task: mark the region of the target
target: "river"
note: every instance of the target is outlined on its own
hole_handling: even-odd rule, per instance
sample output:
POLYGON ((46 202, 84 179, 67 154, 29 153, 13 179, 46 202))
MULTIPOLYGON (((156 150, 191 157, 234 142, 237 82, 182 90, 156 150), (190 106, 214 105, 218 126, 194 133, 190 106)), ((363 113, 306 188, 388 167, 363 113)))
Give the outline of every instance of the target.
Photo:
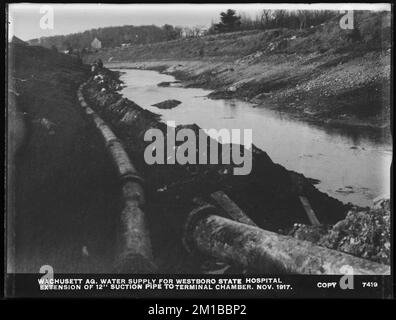
POLYGON ((392 148, 391 144, 363 130, 354 131, 344 129, 326 128, 294 119, 283 113, 263 108, 256 108, 253 104, 238 100, 213 100, 206 97, 211 91, 197 88, 185 88, 176 86, 164 87, 158 87, 157 83, 176 80, 173 76, 161 74, 155 71, 127 69, 121 69, 122 74, 121 79, 127 86, 120 92, 125 96, 142 107, 161 115, 163 121, 174 121, 178 124, 188 124, 195 123, 205 129, 219 129, 223 128, 232 129, 252 129, 253 135, 253 143, 258 147, 267 152, 271 159, 289 169, 302 173, 307 177, 319 180, 317 188, 342 201, 362 206, 370 206, 374 198, 390 193, 390 169, 392 158, 392 148), (174 109, 159 109, 151 105, 169 99, 175 99, 183 102, 174 109))

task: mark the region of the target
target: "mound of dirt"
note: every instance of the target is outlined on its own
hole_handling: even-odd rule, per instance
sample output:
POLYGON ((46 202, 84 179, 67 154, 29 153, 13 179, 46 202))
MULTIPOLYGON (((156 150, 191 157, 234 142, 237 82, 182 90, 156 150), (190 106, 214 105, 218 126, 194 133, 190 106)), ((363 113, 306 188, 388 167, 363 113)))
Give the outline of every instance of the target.
POLYGON ((171 99, 167 100, 155 104, 151 105, 154 106, 160 109, 170 109, 174 108, 183 102, 177 100, 171 99))
POLYGON ((336 223, 335 225, 326 227, 319 227, 296 224, 289 234, 300 240, 306 240, 328 248, 338 250, 350 254, 382 263, 390 264, 391 253, 390 236, 390 199, 384 199, 379 201, 371 208, 363 210, 360 208, 354 208, 348 212, 346 218, 336 223))
POLYGON ((161 82, 157 84, 157 86, 162 87, 168 87, 176 85, 179 85, 180 83, 180 81, 164 81, 166 82, 161 82))

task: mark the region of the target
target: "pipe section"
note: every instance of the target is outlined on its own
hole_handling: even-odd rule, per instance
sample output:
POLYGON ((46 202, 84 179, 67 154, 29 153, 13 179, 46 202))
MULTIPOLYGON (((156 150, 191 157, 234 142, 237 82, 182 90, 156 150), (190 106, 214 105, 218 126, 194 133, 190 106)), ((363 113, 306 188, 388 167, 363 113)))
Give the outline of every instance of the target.
POLYGON ((193 210, 190 214, 186 222, 183 242, 189 251, 207 255, 235 264, 252 271, 264 274, 279 274, 283 273, 300 274, 314 274, 318 275, 333 274, 342 274, 351 269, 355 275, 390 274, 390 266, 381 264, 316 245, 307 241, 303 241, 287 236, 264 230, 257 227, 225 218, 217 215, 217 209, 209 204, 193 210))
POLYGON ((145 215, 142 209, 144 205, 144 199, 143 180, 131 162, 121 142, 107 125, 85 101, 82 92, 86 82, 79 87, 77 95, 81 106, 87 115, 93 122, 103 138, 107 150, 117 170, 118 176, 122 185, 121 188, 124 207, 123 207, 120 218, 120 228, 118 238, 118 252, 115 267, 115 271, 121 273, 154 273, 157 269, 153 259, 150 236, 146 220, 145 215))

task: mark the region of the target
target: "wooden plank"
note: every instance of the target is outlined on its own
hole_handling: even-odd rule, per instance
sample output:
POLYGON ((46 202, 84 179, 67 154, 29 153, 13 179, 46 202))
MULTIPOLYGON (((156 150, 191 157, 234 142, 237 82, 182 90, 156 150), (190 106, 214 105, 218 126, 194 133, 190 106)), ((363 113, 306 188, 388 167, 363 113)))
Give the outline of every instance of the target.
POLYGON ((299 196, 299 198, 306 213, 311 224, 315 226, 320 226, 321 224, 311 206, 307 198, 303 196, 299 196))
POLYGON ((228 213, 228 214, 232 219, 241 223, 242 223, 253 226, 257 226, 242 210, 242 209, 238 207, 238 205, 229 198, 224 192, 220 190, 211 194, 211 196, 224 211, 228 213))

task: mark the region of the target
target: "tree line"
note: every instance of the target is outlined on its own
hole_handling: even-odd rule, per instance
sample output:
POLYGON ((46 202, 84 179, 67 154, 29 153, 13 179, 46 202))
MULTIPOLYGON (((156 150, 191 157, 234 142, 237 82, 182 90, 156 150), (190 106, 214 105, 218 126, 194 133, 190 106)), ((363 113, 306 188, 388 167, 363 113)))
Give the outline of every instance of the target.
POLYGON ((255 30, 259 29, 263 30, 279 28, 302 29, 321 24, 338 15, 337 11, 323 10, 263 10, 253 18, 243 13, 238 15, 235 10, 229 9, 227 11, 220 14, 220 22, 212 24, 208 31, 209 34, 223 33, 228 32, 251 30, 255 30))
POLYGON ((336 11, 310 10, 263 10, 253 18, 243 13, 237 14, 235 10, 229 9, 220 13, 220 19, 218 23, 213 22, 208 29, 204 26, 184 27, 174 26, 167 24, 161 27, 153 25, 145 26, 135 26, 131 25, 114 27, 108 27, 89 30, 84 32, 67 35, 54 36, 31 40, 30 43, 55 48, 59 50, 91 50, 91 41, 96 38, 100 40, 103 48, 145 44, 174 40, 182 38, 192 38, 199 37, 209 34, 214 34, 238 31, 251 30, 259 29, 264 30, 276 28, 281 28, 302 29, 320 24, 337 15, 336 11))
POLYGON ((177 39, 181 37, 182 33, 182 28, 170 25, 166 25, 159 27, 154 25, 144 26, 140 26, 126 25, 128 26, 107 27, 89 30, 79 33, 64 35, 45 37, 39 39, 35 39, 28 41, 32 44, 38 44, 47 47, 55 47, 59 50, 82 49, 90 50, 93 39, 97 38, 101 43, 102 47, 116 47, 121 46, 124 44, 131 45, 146 44, 177 39))

